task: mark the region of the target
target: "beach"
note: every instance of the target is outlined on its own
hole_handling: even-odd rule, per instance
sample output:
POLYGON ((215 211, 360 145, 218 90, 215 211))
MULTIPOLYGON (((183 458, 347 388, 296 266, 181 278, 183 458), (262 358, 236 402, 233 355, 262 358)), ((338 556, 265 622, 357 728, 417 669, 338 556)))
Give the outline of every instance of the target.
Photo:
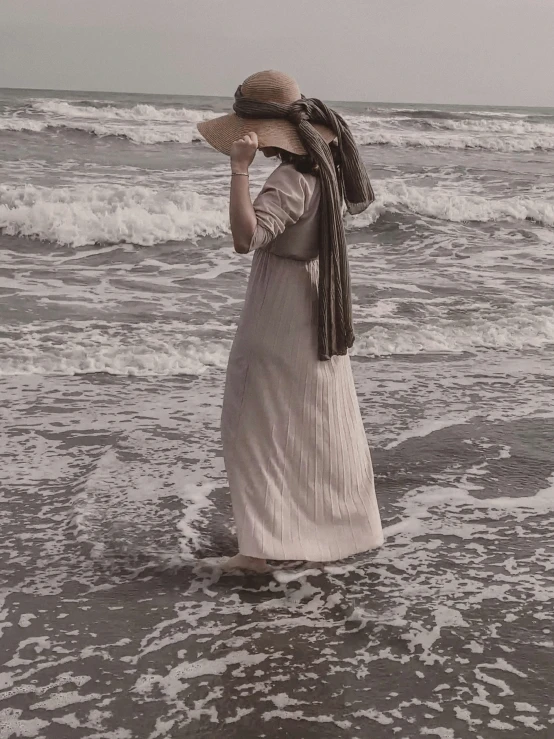
MULTIPOLYGON (((244 294, 251 257, 233 254, 227 219, 228 162, 197 139, 195 122, 228 110, 228 99, 4 90, 0 92, 0 616, 0 737, 135 739, 185 737, 339 737, 344 739, 547 737, 554 735, 552 688, 554 565, 554 164, 554 109, 336 103, 351 125, 376 189, 376 204, 347 222, 356 341, 351 353, 354 377, 374 464, 376 487, 386 538, 384 548, 340 563, 279 568, 269 577, 222 576, 218 564, 236 548, 218 428, 226 362, 244 294)), ((259 189, 273 164, 255 160, 251 191, 259 189)))

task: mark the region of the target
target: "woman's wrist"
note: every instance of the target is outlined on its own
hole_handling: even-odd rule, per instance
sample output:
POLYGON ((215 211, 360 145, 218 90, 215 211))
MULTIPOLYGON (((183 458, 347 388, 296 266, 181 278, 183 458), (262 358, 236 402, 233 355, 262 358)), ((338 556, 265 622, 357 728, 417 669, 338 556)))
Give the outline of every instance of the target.
POLYGON ((246 162, 238 160, 231 160, 231 170, 232 174, 243 175, 249 175, 249 164, 246 162))

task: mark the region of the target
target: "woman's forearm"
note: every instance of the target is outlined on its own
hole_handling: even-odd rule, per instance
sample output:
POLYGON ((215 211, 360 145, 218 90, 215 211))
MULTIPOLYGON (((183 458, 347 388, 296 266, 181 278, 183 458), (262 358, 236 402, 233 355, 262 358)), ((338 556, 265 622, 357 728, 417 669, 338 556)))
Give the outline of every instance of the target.
POLYGON ((258 147, 258 138, 256 132, 251 132, 234 142, 231 147, 230 156, 232 172, 240 173, 231 176, 230 206, 230 223, 235 251, 242 253, 248 253, 257 223, 256 216, 250 195, 249 184, 248 169, 256 154, 258 147))
MULTIPOLYGON (((229 210, 231 231, 235 250, 239 253, 247 253, 257 225, 256 215, 252 203, 249 186, 249 177, 240 175, 231 175, 230 205, 229 210)), ((243 170, 247 172, 247 168, 243 170)))

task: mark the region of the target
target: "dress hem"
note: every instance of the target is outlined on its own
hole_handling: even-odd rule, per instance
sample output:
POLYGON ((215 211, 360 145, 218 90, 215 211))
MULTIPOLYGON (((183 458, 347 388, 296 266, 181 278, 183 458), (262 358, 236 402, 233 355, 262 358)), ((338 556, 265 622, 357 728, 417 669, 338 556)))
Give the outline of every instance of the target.
POLYGON ((286 557, 267 553, 262 555, 260 552, 245 551, 243 548, 239 548, 239 553, 245 556, 261 559, 276 561, 282 561, 327 562, 335 562, 346 559, 355 555, 375 550, 383 546, 385 541, 383 537, 379 542, 369 546, 365 546, 361 548, 357 548, 347 553, 342 553, 335 555, 331 554, 323 560, 321 558, 321 551, 313 552, 311 556, 305 551, 301 553, 289 552, 286 557))

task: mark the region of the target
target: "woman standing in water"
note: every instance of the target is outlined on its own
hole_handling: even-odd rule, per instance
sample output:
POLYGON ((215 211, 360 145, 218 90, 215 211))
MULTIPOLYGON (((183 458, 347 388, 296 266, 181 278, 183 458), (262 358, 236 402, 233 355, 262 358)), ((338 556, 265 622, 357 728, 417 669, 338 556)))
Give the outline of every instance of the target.
POLYGON ((253 74, 237 89, 233 113, 200 123, 197 129, 214 148, 231 157, 230 221, 235 250, 240 253, 255 251, 246 296, 228 363, 222 415, 222 443, 238 536, 239 554, 229 560, 225 569, 268 571, 267 560, 333 561, 382 545, 383 535, 375 493, 372 465, 353 380, 348 349, 353 343, 351 294, 342 211, 344 204, 351 214, 365 210, 375 197, 350 131, 343 119, 319 100, 303 98, 295 79, 274 70, 253 74), (281 160, 253 204, 250 197, 248 170, 258 149, 281 160))

